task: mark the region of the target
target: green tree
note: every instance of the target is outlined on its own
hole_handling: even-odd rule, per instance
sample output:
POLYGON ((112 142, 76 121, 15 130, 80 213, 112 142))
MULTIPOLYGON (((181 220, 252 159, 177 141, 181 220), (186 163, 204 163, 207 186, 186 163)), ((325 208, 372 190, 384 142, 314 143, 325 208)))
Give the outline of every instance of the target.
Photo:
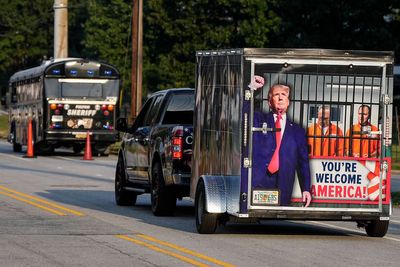
POLYGON ((309 47, 318 48, 343 49, 378 50, 395 50, 399 52, 399 21, 395 19, 396 12, 400 7, 400 0, 356 0, 352 1, 338 0, 318 0, 298 1, 282 0, 277 7, 277 12, 282 19, 281 27, 271 44, 276 47, 298 47, 305 48, 309 47))
POLYGON ((271 9, 276 1, 254 0, 218 0, 212 1, 202 0, 194 1, 172 0, 145 1, 144 11, 145 15, 144 28, 145 57, 144 64, 144 79, 149 90, 153 91, 170 87, 183 87, 194 86, 194 74, 195 50, 220 49, 238 47, 263 47, 269 44, 269 35, 279 29, 280 20, 271 9))
POLYGON ((10 75, 18 70, 34 66, 39 65, 44 56, 51 54, 53 48, 49 44, 53 43, 53 17, 52 12, 53 0, 35 0, 31 1, 15 0, 3 1, 1 5, 0 12, 0 72, 1 86, 4 92, 10 75))
POLYGON ((84 24, 84 37, 82 41, 83 47, 82 54, 89 58, 101 60, 114 65, 120 70, 123 83, 123 87, 125 91, 129 92, 130 85, 131 63, 131 47, 130 43, 131 33, 131 25, 132 1, 122 0, 100 0, 96 1, 92 0, 88 2, 88 12, 87 19, 84 24))
MULTIPOLYGON (((9 77, 17 71, 40 65, 42 60, 53 56, 54 42, 54 12, 53 8, 54 0, 34 0, 30 1, 20 0, 2 0, 0 12, 0 87, 4 96, 8 83, 9 77)), ((69 20, 69 32, 75 34, 69 34, 69 54, 76 57, 81 56, 81 52, 82 48, 80 40, 82 31, 81 24, 86 17, 85 13, 86 9, 84 5, 80 4, 78 0, 68 0, 69 10, 68 9, 69 20)))

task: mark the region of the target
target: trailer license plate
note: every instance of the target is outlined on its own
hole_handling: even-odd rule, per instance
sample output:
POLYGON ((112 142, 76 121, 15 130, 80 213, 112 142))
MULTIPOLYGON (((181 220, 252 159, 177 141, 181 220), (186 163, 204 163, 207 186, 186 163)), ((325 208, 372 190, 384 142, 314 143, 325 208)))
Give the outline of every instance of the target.
POLYGON ((279 190, 255 190, 257 191, 253 191, 253 196, 252 200, 253 204, 270 205, 279 205, 279 190))

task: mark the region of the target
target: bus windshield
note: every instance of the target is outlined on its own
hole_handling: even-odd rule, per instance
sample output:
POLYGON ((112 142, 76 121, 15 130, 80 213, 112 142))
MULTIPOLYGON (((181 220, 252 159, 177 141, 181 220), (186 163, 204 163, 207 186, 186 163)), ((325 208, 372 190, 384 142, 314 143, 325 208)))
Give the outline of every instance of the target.
POLYGON ((118 97, 119 89, 119 80, 95 79, 89 80, 91 79, 45 79, 45 93, 47 98, 84 98, 103 99, 107 97, 118 97))
POLYGON ((102 86, 101 84, 79 83, 61 83, 61 96, 64 97, 102 97, 102 86))

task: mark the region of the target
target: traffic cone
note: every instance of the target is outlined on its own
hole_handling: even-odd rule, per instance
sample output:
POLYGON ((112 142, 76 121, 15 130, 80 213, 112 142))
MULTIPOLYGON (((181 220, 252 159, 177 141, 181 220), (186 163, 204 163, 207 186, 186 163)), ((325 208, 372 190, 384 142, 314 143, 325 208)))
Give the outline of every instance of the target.
POLYGON ((27 148, 27 152, 24 158, 32 158, 36 157, 34 155, 33 143, 33 139, 32 134, 33 136, 32 124, 32 120, 29 120, 28 127, 28 137, 27 148))
POLYGON ((84 153, 83 160, 93 160, 92 155, 91 146, 90 137, 90 133, 88 130, 86 138, 86 143, 84 153))

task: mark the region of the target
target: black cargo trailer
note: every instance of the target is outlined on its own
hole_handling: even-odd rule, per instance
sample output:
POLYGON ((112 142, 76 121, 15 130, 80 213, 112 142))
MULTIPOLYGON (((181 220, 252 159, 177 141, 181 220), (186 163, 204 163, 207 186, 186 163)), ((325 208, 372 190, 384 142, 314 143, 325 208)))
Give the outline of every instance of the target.
POLYGON ((194 140, 191 185, 191 198, 195 200, 197 230, 201 233, 213 233, 218 225, 228 221, 238 221, 251 222, 263 219, 318 220, 354 221, 365 228, 369 236, 385 236, 391 212, 390 187, 390 169, 392 117, 393 71, 393 52, 323 50, 319 49, 243 49, 197 51, 196 56, 196 102, 194 118, 194 140), (274 95, 268 96, 269 89, 277 85, 289 88, 289 106, 285 114, 285 126, 281 127, 268 120, 274 95), (273 161, 267 162, 264 157, 273 154, 276 149, 280 162, 279 175, 268 170, 273 161), (260 76, 263 81, 261 88, 253 87, 255 78, 260 76), (311 203, 305 202, 311 197, 311 203))

